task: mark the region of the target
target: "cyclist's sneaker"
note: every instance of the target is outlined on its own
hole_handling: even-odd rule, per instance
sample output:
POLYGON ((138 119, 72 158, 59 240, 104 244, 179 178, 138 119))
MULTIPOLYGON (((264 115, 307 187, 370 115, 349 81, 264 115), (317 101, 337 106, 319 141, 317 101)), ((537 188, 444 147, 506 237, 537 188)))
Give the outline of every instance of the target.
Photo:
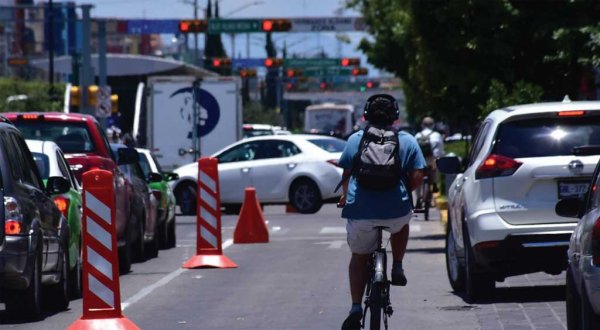
POLYGON ((349 315, 345 320, 342 325, 342 330, 357 330, 361 329, 361 325, 362 313, 360 312, 356 312, 349 314, 349 315))
POLYGON ((397 286, 406 286, 407 282, 403 269, 393 269, 392 272, 392 279, 391 284, 397 286))

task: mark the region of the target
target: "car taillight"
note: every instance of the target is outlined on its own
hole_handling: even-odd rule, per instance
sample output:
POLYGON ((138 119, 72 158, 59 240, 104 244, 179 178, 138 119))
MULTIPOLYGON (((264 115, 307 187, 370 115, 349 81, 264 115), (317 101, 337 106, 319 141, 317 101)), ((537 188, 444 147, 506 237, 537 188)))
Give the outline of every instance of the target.
POLYGON ((22 234, 26 229, 23 223, 23 217, 19 205, 15 199, 11 197, 4 197, 5 217, 5 235, 15 235, 22 234))
POLYGON ((338 160, 336 159, 331 159, 326 161, 328 162, 326 163, 329 163, 337 167, 339 167, 338 160))
POLYGON ((68 217, 68 212, 70 201, 69 199, 62 196, 57 196, 54 198, 54 202, 57 207, 62 214, 66 217, 68 217))
POLYGON ((592 230, 592 237, 591 241, 592 249, 592 256, 593 264, 596 266, 600 266, 600 218, 598 218, 595 223, 592 230))
POLYGON ((494 177, 509 176, 513 174, 522 164, 522 163, 511 158, 499 155, 493 154, 486 158, 476 171, 476 179, 492 178, 494 177))
POLYGON ((162 195, 161 191, 157 190, 153 190, 152 193, 153 194, 157 201, 161 201, 162 195))

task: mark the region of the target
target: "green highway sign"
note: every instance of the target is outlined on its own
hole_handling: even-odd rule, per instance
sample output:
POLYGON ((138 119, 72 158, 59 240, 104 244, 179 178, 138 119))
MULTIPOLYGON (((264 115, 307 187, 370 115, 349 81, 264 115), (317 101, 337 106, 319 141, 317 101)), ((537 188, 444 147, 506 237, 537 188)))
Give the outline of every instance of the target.
POLYGON ((321 67, 319 68, 328 67, 337 67, 341 66, 341 58, 289 58, 284 60, 284 67, 295 68, 304 68, 321 67))
POLYGON ((352 74, 352 68, 334 67, 325 67, 323 68, 309 68, 304 70, 304 76, 309 77, 314 77, 335 76, 348 76, 352 74))
POLYGON ((210 34, 227 33, 237 33, 258 32, 262 32, 262 25, 261 27, 262 20, 254 19, 208 19, 208 27, 206 32, 210 34))

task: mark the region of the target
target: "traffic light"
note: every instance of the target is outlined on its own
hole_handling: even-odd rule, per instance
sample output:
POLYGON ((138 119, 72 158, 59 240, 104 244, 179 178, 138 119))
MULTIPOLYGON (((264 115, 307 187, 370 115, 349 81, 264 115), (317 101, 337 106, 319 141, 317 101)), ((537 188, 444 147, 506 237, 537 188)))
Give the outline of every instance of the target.
POLYGON ((254 69, 245 69, 245 68, 241 70, 240 71, 239 73, 240 77, 245 78, 256 77, 256 70, 254 69))
POLYGON ((111 111, 113 114, 118 113, 118 106, 119 96, 116 94, 112 94, 110 98, 111 104, 111 111))
POLYGON ((70 105, 76 107, 78 107, 80 104, 80 88, 77 86, 72 86, 70 90, 70 105))
POLYGON ((330 87, 329 86, 327 82, 321 82, 319 86, 321 90, 325 91, 326 90, 330 87))
POLYGON ((295 89, 295 84, 291 83, 287 83, 285 87, 286 89, 286 91, 291 91, 295 89))
POLYGON ((371 81, 371 80, 366 82, 366 88, 368 89, 370 89, 374 88, 379 87, 380 84, 379 81, 371 81))
POLYGON ((90 85, 88 88, 88 105, 94 107, 98 105, 98 99, 99 87, 96 85, 90 85))
POLYGON ((206 20, 181 20, 178 25, 180 33, 197 33, 206 31, 208 27, 208 24, 206 20))
POLYGON ((229 68, 231 65, 231 59, 227 58, 213 58, 212 61, 212 66, 215 68, 229 68))
POLYGON ((264 65, 268 68, 277 68, 282 66, 283 64, 283 59, 279 58, 266 58, 264 62, 264 65))
POLYGON ((289 31, 291 28, 291 21, 288 19, 268 19, 262 21, 262 30, 265 32, 280 32, 289 31))
POLYGON ((366 75, 368 74, 368 69, 366 68, 353 68, 351 73, 352 73, 353 76, 366 75))
POLYGON ((360 63, 360 59, 358 58, 342 58, 341 61, 341 66, 345 67, 352 66, 358 66, 360 63))
POLYGON ((301 69, 297 69, 291 68, 287 70, 286 74, 288 78, 298 77, 303 75, 303 70, 301 69))

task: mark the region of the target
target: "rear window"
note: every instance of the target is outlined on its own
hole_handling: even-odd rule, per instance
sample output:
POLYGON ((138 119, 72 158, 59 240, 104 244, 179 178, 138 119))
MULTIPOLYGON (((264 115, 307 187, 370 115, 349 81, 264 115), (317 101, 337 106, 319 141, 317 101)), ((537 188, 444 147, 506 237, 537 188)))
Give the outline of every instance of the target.
POLYGON ((337 152, 341 152, 345 149, 346 141, 344 140, 332 138, 328 138, 326 139, 308 139, 307 141, 312 143, 313 144, 326 151, 334 153, 337 152))
POLYGON ((600 145, 600 116, 588 117, 538 118, 520 120, 504 123, 499 126, 493 153, 513 158, 540 157, 567 155, 572 155, 574 147, 586 145, 600 145))
POLYGON ((95 146, 85 123, 59 122, 31 121, 17 120, 16 125, 26 139, 47 140, 53 141, 61 148, 64 153, 86 153, 95 151, 95 146))

